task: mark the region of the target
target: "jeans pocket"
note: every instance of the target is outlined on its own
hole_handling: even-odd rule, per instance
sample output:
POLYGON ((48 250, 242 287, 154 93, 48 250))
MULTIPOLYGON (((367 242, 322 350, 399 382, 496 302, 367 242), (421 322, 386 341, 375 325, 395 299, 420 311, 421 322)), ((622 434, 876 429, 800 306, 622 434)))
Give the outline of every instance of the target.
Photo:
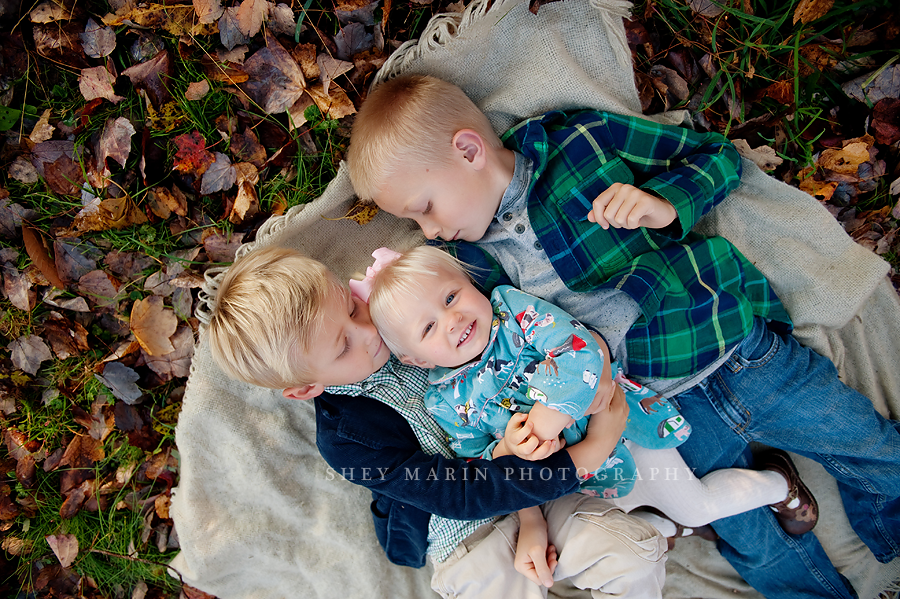
POLYGON ((783 345, 781 338, 770 330, 764 329, 761 335, 752 334, 739 346, 725 364, 735 373, 744 368, 753 369, 762 367, 769 363, 777 354, 783 345))

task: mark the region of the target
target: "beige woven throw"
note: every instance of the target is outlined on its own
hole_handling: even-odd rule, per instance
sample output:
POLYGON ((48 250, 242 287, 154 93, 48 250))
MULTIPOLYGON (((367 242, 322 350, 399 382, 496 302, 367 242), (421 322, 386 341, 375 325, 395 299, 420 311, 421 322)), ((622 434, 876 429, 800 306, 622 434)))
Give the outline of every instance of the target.
MULTIPOLYGON (((202 337, 195 354, 177 433, 182 475, 171 506, 183 552, 172 562, 188 583, 223 598, 379 598, 416 599, 432 596, 429 566, 419 571, 390 565, 377 545, 368 510, 369 493, 331 473, 316 451, 312 405, 282 398, 280 393, 233 382, 214 365, 202 337)), ((845 381, 870 396, 884 414, 900 415, 900 302, 885 277, 888 265, 852 242, 816 200, 767 176, 745 161, 743 185, 698 226, 702 232, 727 236, 768 276, 795 319, 800 339, 835 360, 845 381)), ((457 83, 485 110, 499 132, 524 118, 554 108, 591 107, 635 115, 640 111, 621 19, 631 6, 616 0, 567 0, 543 6, 535 17, 520 0, 476 1, 463 14, 435 17, 419 43, 406 43, 384 66, 381 77, 403 72, 430 73, 457 83)), ((271 243, 297 247, 326 262, 345 279, 370 263, 370 251, 381 246, 406 247, 423 241, 416 229, 383 214, 368 225, 322 219, 343 215, 353 193, 344 168, 319 200, 266 222, 255 243, 240 248, 240 254, 271 243)), ((850 529, 833 481, 817 464, 798 458, 798 466, 818 497, 822 517, 816 531, 830 557, 864 598, 872 598, 900 577, 900 560, 880 566, 850 529)), ((665 597, 758 597, 706 541, 685 539, 670 553, 665 597)), ((200 317, 205 320, 215 297, 216 280, 209 276, 200 317)), ((584 592, 555 585, 551 596, 590 596, 584 592)), ((665 120, 678 121, 681 115, 665 115, 665 120)))

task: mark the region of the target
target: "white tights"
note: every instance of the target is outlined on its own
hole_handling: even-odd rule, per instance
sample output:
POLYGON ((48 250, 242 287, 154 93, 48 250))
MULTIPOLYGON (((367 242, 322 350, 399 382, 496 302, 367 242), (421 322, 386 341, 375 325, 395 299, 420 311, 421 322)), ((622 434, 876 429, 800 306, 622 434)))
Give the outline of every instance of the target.
POLYGON ((689 527, 699 527, 712 521, 784 500, 788 492, 787 481, 777 472, 733 468, 716 470, 699 479, 691 472, 676 449, 650 450, 626 441, 626 445, 632 453, 640 477, 635 482, 634 488, 627 496, 610 500, 626 513, 642 506, 650 506, 657 509, 679 524, 689 527))

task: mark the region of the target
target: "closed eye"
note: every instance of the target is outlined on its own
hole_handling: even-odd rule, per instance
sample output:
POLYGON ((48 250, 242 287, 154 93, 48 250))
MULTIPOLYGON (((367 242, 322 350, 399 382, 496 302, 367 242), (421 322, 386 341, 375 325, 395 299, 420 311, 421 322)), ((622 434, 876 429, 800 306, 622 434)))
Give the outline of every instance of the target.
POLYGON ((422 212, 423 215, 427 215, 431 213, 433 206, 432 202, 430 201, 429 201, 426 206, 425 208, 422 212))

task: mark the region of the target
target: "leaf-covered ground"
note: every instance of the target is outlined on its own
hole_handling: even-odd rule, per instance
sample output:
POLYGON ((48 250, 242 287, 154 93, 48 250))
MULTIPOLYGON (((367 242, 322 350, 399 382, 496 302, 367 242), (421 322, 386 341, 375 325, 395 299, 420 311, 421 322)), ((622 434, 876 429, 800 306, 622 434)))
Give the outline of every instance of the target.
MULTIPOLYGON (((178 456, 173 434, 199 324, 192 315, 206 268, 231 262, 238 244, 250 240, 264 219, 317 197, 333 175, 346 147, 348 130, 373 74, 399 44, 415 36, 433 13, 463 9, 463 2, 354 0, 340 3, 197 0, 192 3, 64 0, 25 4, 0 0, 0 264, 3 286, 0 362, 0 463, 0 573, 0 593, 14 597, 21 588, 39 597, 204 597, 164 568, 179 546, 168 511, 170 493, 178 478, 178 456)), ((900 20, 891 0, 693 1, 650 0, 638 5, 627 27, 644 112, 687 107, 697 128, 723 132, 749 157, 779 178, 819 198, 857 241, 898 265, 900 113, 900 20)))

